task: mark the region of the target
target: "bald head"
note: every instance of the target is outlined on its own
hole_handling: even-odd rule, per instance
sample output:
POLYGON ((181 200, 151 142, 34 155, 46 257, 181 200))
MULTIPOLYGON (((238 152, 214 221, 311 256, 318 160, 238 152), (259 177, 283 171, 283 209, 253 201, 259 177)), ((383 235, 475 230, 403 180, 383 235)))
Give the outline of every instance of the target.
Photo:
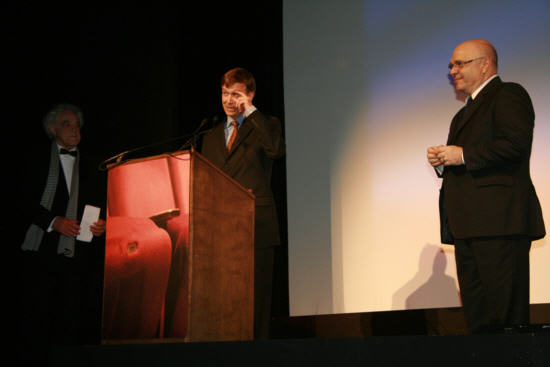
POLYGON ((494 67, 495 73, 498 68, 498 58, 496 50, 490 42, 486 40, 470 40, 462 43, 457 46, 457 48, 463 46, 471 49, 476 51, 480 56, 483 56, 490 60, 494 67))
POLYGON ((495 49, 490 42, 483 40, 470 40, 461 43, 455 49, 452 55, 450 66, 452 66, 450 73, 454 80, 456 89, 465 92, 470 95, 481 85, 488 79, 497 73, 498 57, 495 49))

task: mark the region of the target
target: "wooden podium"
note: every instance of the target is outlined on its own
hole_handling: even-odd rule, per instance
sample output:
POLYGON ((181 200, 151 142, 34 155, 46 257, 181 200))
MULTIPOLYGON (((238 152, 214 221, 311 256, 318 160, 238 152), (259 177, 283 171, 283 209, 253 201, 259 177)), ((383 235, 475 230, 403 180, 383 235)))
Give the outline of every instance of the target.
POLYGON ((108 168, 108 198, 102 338, 103 343, 175 340, 194 341, 253 340, 254 238, 254 195, 248 191, 196 152, 183 151, 134 160, 108 168))

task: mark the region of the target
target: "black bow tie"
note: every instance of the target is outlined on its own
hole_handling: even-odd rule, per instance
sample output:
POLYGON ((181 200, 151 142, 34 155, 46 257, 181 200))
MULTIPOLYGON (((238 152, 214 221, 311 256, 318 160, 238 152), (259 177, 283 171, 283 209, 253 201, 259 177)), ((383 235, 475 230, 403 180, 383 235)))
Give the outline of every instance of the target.
POLYGON ((67 150, 63 148, 61 148, 59 152, 59 154, 68 154, 74 156, 72 157, 76 157, 77 156, 77 152, 76 150, 70 151, 67 150))

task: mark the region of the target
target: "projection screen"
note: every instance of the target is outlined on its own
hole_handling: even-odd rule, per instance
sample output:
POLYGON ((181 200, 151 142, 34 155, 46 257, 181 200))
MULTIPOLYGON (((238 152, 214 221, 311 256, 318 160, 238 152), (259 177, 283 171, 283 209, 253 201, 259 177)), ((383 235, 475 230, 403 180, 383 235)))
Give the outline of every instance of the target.
MULTIPOLYGON (((517 1, 429 1, 365 1, 343 0, 339 1, 285 0, 283 4, 285 108, 287 150, 290 312, 292 316, 303 315, 449 307, 460 306, 453 247, 441 244, 439 235, 438 194, 441 183, 426 160, 426 147, 445 143, 451 118, 462 105, 449 81, 447 65, 454 47, 461 41, 480 38, 491 41, 499 53, 499 74, 503 80, 521 83, 531 95, 536 115, 531 165, 532 178, 548 224, 550 220, 550 143, 550 74, 547 69, 550 58, 550 4, 547 0, 517 1)), ((543 239, 533 243, 531 254, 531 303, 550 303, 550 245, 543 239)))

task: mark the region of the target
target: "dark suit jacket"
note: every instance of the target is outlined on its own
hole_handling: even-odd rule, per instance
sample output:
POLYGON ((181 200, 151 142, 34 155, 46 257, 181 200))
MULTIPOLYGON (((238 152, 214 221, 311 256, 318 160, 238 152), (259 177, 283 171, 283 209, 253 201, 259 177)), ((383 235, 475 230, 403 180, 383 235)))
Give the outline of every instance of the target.
POLYGON ((217 125, 204 136, 202 144, 202 153, 205 157, 246 188, 251 190, 256 197, 255 202, 255 247, 260 248, 278 245, 280 240, 276 209, 271 188, 271 176, 273 160, 283 155, 285 150, 281 132, 281 124, 277 118, 263 115, 260 111, 256 110, 247 118, 243 122, 230 152, 227 152, 224 133, 225 120, 217 125))
MULTIPOLYGON (((18 231, 17 245, 20 246, 23 241, 26 232, 31 222, 46 230, 55 216, 65 216, 66 205, 61 208, 48 210, 39 204, 47 179, 49 167, 51 140, 37 146, 19 162, 19 173, 17 177, 17 187, 19 202, 16 207, 18 231)), ((101 217, 105 218, 106 185, 104 173, 97 170, 97 163, 80 150, 79 185, 79 193, 77 213, 77 220, 81 220, 85 204, 101 207, 101 217)), ((94 257, 101 256, 104 236, 94 237, 92 244, 75 241, 75 258, 85 253, 94 253, 94 257)), ((62 200, 68 201, 68 195, 62 167, 60 165, 60 175, 56 195, 56 201, 58 195, 62 195, 62 200)), ((56 244, 59 236, 57 232, 45 233, 41 246, 40 253, 44 250, 42 246, 47 243, 51 245, 56 244)))
POLYGON ((520 85, 513 83, 504 83, 497 77, 485 86, 469 106, 460 110, 452 120, 447 145, 455 145, 463 147, 465 165, 445 167, 443 175, 442 202, 450 229, 455 239, 504 236, 526 236, 532 239, 542 238, 545 234, 545 229, 540 204, 530 177, 529 168, 534 122, 534 111, 529 95, 520 85))

